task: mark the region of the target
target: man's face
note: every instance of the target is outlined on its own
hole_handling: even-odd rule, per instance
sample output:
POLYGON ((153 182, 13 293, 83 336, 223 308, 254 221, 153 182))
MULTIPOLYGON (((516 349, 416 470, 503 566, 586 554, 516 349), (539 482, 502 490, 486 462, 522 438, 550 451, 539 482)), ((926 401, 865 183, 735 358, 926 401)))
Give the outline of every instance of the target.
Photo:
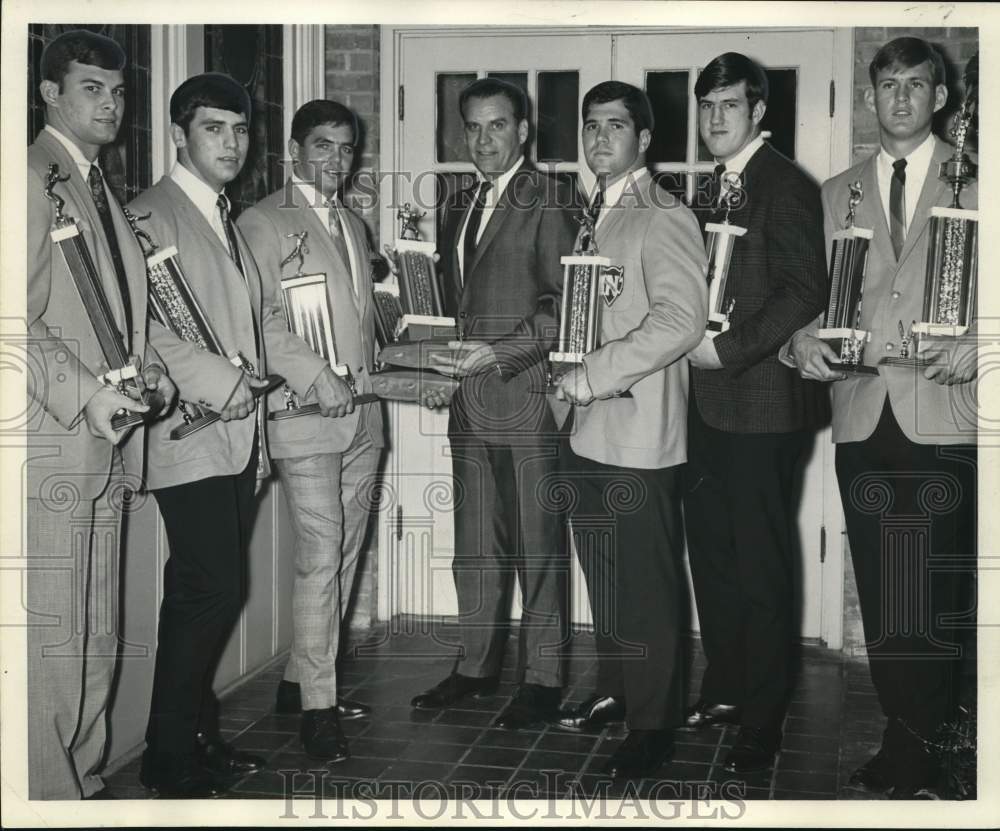
POLYGON ((736 84, 715 89, 698 100, 698 121, 701 138, 714 158, 723 163, 728 162, 753 140, 758 131, 758 126, 765 115, 766 107, 763 101, 757 101, 751 109, 747 97, 745 80, 736 84))
POLYGON ((214 190, 220 191, 238 175, 246 159, 249 141, 249 130, 246 117, 240 113, 209 107, 198 107, 186 133, 179 125, 171 124, 173 139, 178 149, 178 157, 180 162, 214 190))
POLYGON ((582 127, 583 148, 588 167, 599 177, 604 177, 606 185, 611 183, 642 164, 643 155, 651 139, 651 132, 647 129, 636 132, 635 124, 623 101, 619 99, 611 102, 592 104, 589 108, 582 127))
POLYGON ((921 140, 930 132, 933 115, 945 105, 947 98, 947 88, 943 85, 934 86, 931 62, 925 62, 917 66, 909 68, 894 66, 879 71, 873 88, 868 88, 865 93, 865 101, 870 110, 876 114, 881 130, 897 141, 921 140))
POLYGON ((49 122, 74 142, 88 158, 95 158, 100 147, 114 141, 123 118, 125 89, 122 70, 105 70, 95 66, 71 61, 60 92, 59 85, 52 81, 43 81, 40 86, 43 98, 46 102, 49 122))
POLYGON ((294 172, 299 178, 316 186, 326 199, 332 199, 351 170, 354 162, 355 151, 353 126, 346 124, 335 125, 323 124, 312 128, 301 145, 292 138, 289 142, 289 152, 293 161, 294 172))
POLYGON ((490 179, 496 178, 509 170, 522 154, 522 146, 528 136, 528 125, 526 120, 515 120, 513 104, 503 94, 482 98, 471 98, 466 101, 464 110, 465 138, 470 157, 482 175, 490 179))

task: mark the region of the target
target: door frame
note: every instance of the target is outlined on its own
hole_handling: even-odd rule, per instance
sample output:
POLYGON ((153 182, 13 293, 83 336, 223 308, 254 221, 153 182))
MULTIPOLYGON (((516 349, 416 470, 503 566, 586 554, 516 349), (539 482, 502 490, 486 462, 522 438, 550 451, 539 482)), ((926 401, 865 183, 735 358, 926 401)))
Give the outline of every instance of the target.
MULTIPOLYGON (((694 26, 676 27, 642 27, 632 26, 567 27, 439 26, 383 26, 380 31, 380 99, 381 171, 390 173, 401 169, 403 126, 399 119, 399 88, 403 81, 402 55, 407 38, 435 36, 491 35, 495 37, 546 34, 555 36, 578 34, 605 34, 612 35, 647 34, 714 33, 715 28, 694 26)), ((843 644, 845 537, 842 511, 833 460, 834 455, 828 429, 821 434, 824 474, 822 527, 825 534, 825 557, 822 574, 821 639, 828 648, 841 649, 843 644)), ((778 32, 827 31, 833 35, 833 115, 831 119, 830 176, 850 167, 852 157, 854 31, 852 27, 817 26, 779 27, 733 27, 750 32, 778 32)), ((379 227, 380 245, 393 243, 396 228, 392 176, 383 176, 379 184, 379 227)), ((393 615, 384 598, 380 597, 379 612, 388 620, 393 615)))

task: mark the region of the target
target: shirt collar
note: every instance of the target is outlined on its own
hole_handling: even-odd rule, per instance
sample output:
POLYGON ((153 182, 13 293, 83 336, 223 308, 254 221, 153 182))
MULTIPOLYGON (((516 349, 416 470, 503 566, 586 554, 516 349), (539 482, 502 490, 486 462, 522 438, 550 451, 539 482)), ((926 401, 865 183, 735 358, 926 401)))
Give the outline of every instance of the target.
POLYGON ((217 202, 220 195, 226 200, 227 210, 230 206, 228 198, 224 192, 216 192, 206 183, 199 178, 178 161, 174 165, 170 173, 171 178, 191 200, 211 224, 216 214, 218 206, 217 202))
POLYGON ((734 172, 738 174, 742 173, 750 159, 764 144, 763 135, 759 134, 752 140, 730 160, 724 164, 726 172, 734 172))
POLYGON ((48 132, 54 136, 66 150, 75 164, 77 165, 85 179, 89 176, 90 166, 96 166, 100 171, 100 166, 96 161, 92 162, 84 156, 78 146, 60 131, 50 124, 46 124, 44 130, 48 132))
MULTIPOLYGON (((636 170, 631 171, 612 184, 605 188, 604 195, 604 207, 614 207, 618 205, 625 193, 634 191, 636 185, 644 178, 650 175, 649 169, 644 166, 636 170)), ((593 198, 596 194, 596 189, 589 202, 593 204, 593 198)))
MULTIPOLYGON (((924 171, 929 168, 935 146, 934 135, 932 131, 921 144, 904 157, 907 161, 907 169, 924 171)), ((893 171, 893 162, 897 160, 882 146, 878 155, 878 162, 884 174, 891 176, 893 171)))
MULTIPOLYGON (((488 201, 499 199, 499 196, 504 193, 507 187, 514 175, 522 166, 524 162, 523 154, 515 164, 506 172, 493 181, 493 186, 490 192, 495 195, 491 197, 488 196, 488 201)), ((487 178, 477 168, 476 172, 477 178, 477 188, 487 178)))
POLYGON ((307 200, 306 204, 314 209, 326 209, 332 204, 338 207, 341 205, 338 195, 336 193, 332 200, 327 200, 323 194, 317 190, 313 184, 304 180, 293 174, 292 179, 293 185, 298 188, 301 193, 307 200))

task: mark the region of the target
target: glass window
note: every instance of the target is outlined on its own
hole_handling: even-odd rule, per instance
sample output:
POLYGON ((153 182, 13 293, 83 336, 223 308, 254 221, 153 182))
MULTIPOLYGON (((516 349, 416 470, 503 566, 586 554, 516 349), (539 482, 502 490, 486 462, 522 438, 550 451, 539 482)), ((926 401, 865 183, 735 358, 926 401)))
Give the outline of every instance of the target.
POLYGON ((438 73, 436 80, 437 115, 436 136, 436 157, 438 162, 469 162, 464 136, 464 126, 459 109, 459 96, 462 90, 478 78, 475 72, 469 73, 438 73))
POLYGON ((578 161, 579 108, 579 73, 575 71, 539 71, 538 76, 536 158, 538 162, 566 161, 573 162, 578 161))
POLYGON ((646 91, 651 103, 655 125, 651 143, 647 153, 647 160, 650 164, 674 162, 682 162, 686 160, 688 122, 688 94, 689 72, 685 70, 648 72, 646 76, 646 91))

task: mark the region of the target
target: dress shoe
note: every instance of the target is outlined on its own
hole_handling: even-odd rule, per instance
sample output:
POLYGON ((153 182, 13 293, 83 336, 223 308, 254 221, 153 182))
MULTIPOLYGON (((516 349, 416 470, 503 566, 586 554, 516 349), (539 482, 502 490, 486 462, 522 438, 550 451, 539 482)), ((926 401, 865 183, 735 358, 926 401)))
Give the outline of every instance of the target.
POLYGON ((781 742, 781 734, 779 730, 767 730, 744 726, 740 730, 734 745, 727 755, 724 764, 724 769, 729 772, 738 773, 747 773, 765 770, 771 767, 781 742))
POLYGON ((369 717, 372 711, 370 706, 353 700, 338 697, 338 700, 335 706, 340 720, 351 720, 369 717))
POLYGON ((266 766, 266 760, 259 755, 239 750, 217 736, 210 739, 205 733, 198 733, 196 737, 198 758, 202 766, 213 773, 223 776, 242 776, 258 772, 266 766))
POLYGON ((894 786, 889 794, 889 800, 940 800, 941 798, 931 787, 927 786, 901 785, 894 786))
POLYGON ((481 678, 467 676, 457 673, 453 673, 436 686, 412 699, 411 706, 418 709, 440 709, 451 705, 469 696, 478 697, 495 693, 499 682, 496 676, 481 678))
POLYGON ((557 717, 561 693, 560 688, 527 683, 522 683, 515 692, 511 700, 495 719, 492 726, 513 730, 526 728, 542 722, 550 721, 557 717))
POLYGON ((622 722, 625 718, 625 703, 624 698, 613 696, 605 696, 595 695, 585 701, 574 709, 560 712, 553 725, 559 729, 576 732, 596 732, 609 724, 622 722))
POLYGON ((202 766, 194 754, 182 757, 151 753, 147 750, 143 755, 139 777, 140 783, 146 788, 156 793, 159 798, 179 799, 213 798, 221 795, 229 789, 229 783, 202 766))
MULTIPOLYGON (((275 703, 274 712, 278 714, 302 714, 301 686, 296 682, 283 680, 279 682, 275 703)), ((336 706, 340 720, 351 720, 371 716, 371 710, 370 706, 338 696, 336 706)))
POLYGON ((888 760, 884 752, 880 749, 877 754, 853 772, 848 781, 848 787, 859 789, 871 793, 884 793, 892 789, 888 760))
POLYGON ((709 727, 740 724, 741 708, 735 705, 719 704, 714 704, 699 700, 687 713, 681 730, 698 730, 709 727))
POLYGON ((613 754, 604 767, 604 772, 616 779, 639 779, 654 774, 673 751, 674 743, 671 729, 657 730, 631 730, 617 751, 613 754))
POLYGON ((335 707, 303 711, 300 729, 300 738, 307 755, 331 763, 345 761, 350 756, 347 742, 339 723, 339 717, 335 707))

